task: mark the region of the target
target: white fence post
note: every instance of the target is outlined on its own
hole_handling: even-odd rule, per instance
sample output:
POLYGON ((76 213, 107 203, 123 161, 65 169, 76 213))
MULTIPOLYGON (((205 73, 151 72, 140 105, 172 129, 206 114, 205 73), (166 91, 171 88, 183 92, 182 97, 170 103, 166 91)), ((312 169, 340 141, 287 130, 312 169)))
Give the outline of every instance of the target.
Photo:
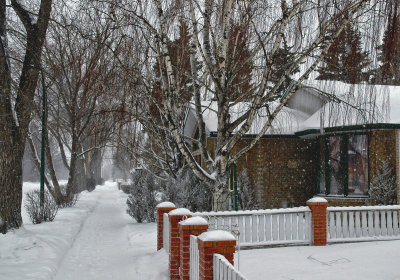
POLYGON ((190 238, 190 280, 198 280, 199 278, 199 253, 198 248, 197 237, 193 235, 191 235, 190 238))
POLYGON ((223 255, 218 254, 214 254, 213 257, 213 270, 214 280, 247 280, 247 278, 245 277, 237 270, 234 267, 223 255))
POLYGON ((170 233, 169 218, 167 213, 164 213, 163 216, 164 221, 163 224, 163 245, 165 249, 168 254, 170 253, 169 244, 170 246, 169 237, 170 233))

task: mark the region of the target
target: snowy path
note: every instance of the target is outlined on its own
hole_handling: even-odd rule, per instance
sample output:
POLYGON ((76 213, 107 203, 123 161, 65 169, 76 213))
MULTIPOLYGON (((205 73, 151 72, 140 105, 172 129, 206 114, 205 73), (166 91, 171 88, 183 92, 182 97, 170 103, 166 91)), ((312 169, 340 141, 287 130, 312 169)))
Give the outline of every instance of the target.
MULTIPOLYGON (((23 208, 24 227, 4 235, 0 234, 0 280, 66 280, 70 279, 79 280, 103 279, 122 280, 168 280, 168 258, 164 250, 156 252, 156 223, 138 224, 125 213, 127 195, 117 190, 116 183, 106 182, 105 186, 99 186, 91 193, 83 192, 75 207, 61 209, 53 222, 34 225, 30 222, 23 208)), ((24 183, 24 192, 39 188, 39 183, 24 183)))
POLYGON ((148 225, 144 225, 134 224, 132 219, 125 212, 125 196, 113 188, 99 187, 98 191, 102 191, 98 200, 98 204, 89 215, 80 231, 76 237, 72 247, 64 258, 54 280, 98 279, 160 279, 157 270, 146 271, 151 267, 152 261, 150 257, 155 254, 155 242, 145 242, 149 234, 154 232, 154 224, 148 225))

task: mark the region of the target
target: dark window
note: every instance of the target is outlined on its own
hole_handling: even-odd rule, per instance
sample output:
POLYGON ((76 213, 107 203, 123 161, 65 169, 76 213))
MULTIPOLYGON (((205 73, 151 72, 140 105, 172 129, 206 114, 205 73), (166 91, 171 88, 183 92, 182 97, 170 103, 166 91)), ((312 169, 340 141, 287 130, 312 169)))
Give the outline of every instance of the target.
POLYGON ((342 196, 368 196, 368 138, 366 134, 356 134, 348 135, 343 135, 327 136, 321 140, 321 151, 320 156, 321 162, 319 186, 320 193, 329 195, 342 196))

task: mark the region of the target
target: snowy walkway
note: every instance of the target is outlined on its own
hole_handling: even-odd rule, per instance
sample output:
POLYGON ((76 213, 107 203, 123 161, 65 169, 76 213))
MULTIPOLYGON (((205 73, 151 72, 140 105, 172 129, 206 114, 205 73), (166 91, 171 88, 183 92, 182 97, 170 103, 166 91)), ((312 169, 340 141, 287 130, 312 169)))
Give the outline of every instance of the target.
POLYGON ((86 221, 75 239, 72 247, 67 254, 63 261, 55 279, 58 280, 76 280, 77 276, 81 279, 123 279, 124 274, 127 280, 128 275, 134 275, 136 266, 132 265, 134 253, 134 248, 130 247, 126 229, 126 225, 132 222, 129 217, 120 213, 124 210, 118 199, 118 193, 113 189, 104 189, 98 199, 98 204, 89 215, 86 221))
POLYGON ((122 280, 126 279, 149 280, 167 280, 167 257, 164 251, 156 252, 156 224, 138 224, 126 214, 126 195, 116 189, 115 183, 109 183, 104 186, 98 186, 96 190, 91 193, 83 193, 76 206, 72 208, 62 209, 57 216, 55 222, 38 225, 33 225, 25 221, 24 227, 10 234, 0 236, 0 280, 28 279, 59 280, 75 280, 82 279, 89 280, 93 279, 100 280, 104 279, 122 280))

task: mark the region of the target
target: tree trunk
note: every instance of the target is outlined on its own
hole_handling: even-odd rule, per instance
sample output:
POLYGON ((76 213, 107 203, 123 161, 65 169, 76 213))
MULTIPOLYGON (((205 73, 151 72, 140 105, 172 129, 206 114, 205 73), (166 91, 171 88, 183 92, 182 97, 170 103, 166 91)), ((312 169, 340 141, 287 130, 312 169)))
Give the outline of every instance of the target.
POLYGON ((24 152, 24 145, 19 140, 15 141, 15 137, 6 132, 0 133, 0 149, 3 153, 0 153, 0 168, 1 172, 0 179, 0 187, 1 191, 0 200, 0 216, 3 221, 3 226, 0 225, 0 229, 4 234, 8 229, 15 228, 19 228, 22 224, 21 208, 22 198, 22 160, 24 152))
POLYGON ((75 179, 77 171, 78 151, 79 145, 78 140, 76 135, 72 135, 71 156, 69 173, 68 184, 67 182, 66 193, 67 197, 68 197, 75 193, 78 186, 76 185, 76 181, 75 179))

